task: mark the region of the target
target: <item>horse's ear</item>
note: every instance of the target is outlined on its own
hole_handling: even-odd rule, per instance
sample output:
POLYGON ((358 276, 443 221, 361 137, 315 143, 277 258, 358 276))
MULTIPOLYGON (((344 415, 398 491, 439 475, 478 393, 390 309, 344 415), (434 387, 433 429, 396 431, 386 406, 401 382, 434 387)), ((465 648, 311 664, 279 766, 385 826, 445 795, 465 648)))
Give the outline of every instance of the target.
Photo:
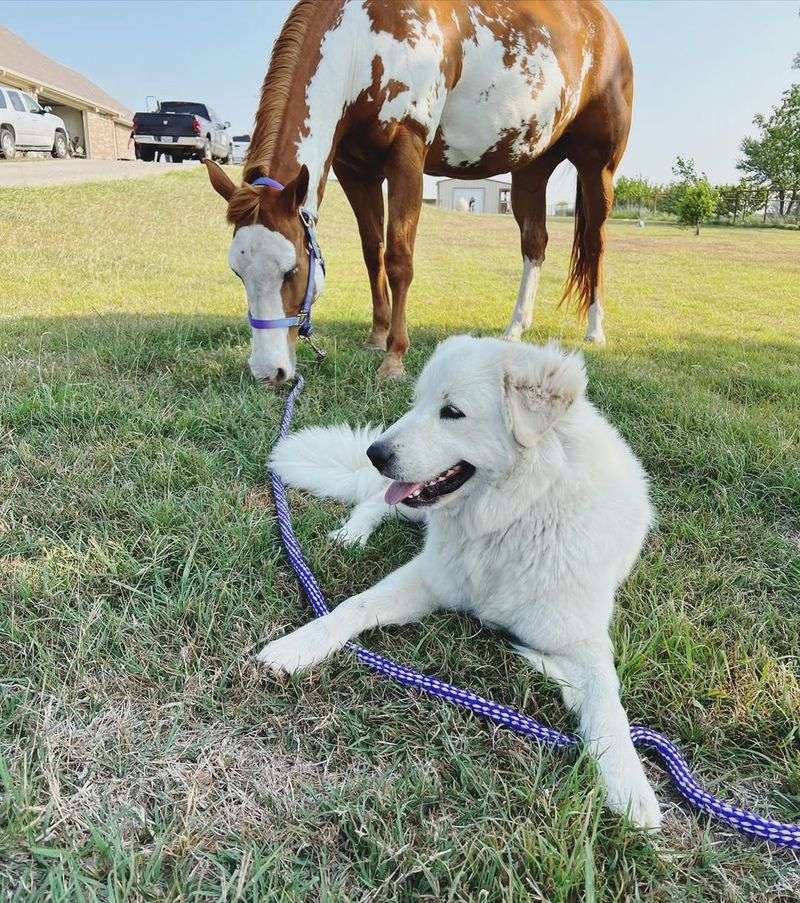
POLYGON ((228 202, 236 189, 235 184, 224 171, 216 162, 209 160, 203 160, 204 164, 206 165, 210 181, 214 189, 228 202))
POLYGON ((282 192, 282 197, 287 203, 293 212, 302 207, 306 200, 309 182, 309 172, 307 166, 303 163, 296 178, 286 185, 282 192))

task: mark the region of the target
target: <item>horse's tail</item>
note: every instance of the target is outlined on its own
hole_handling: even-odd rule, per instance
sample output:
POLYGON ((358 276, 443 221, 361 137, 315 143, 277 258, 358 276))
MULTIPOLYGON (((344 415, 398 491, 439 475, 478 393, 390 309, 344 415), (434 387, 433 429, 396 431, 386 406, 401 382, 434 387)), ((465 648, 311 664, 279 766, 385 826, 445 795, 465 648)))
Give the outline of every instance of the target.
POLYGON ((574 233, 568 275, 561 302, 576 303, 580 319, 584 318, 594 300, 594 295, 599 288, 600 272, 600 255, 596 247, 590 247, 585 206, 583 198, 580 177, 577 181, 574 217, 574 233))

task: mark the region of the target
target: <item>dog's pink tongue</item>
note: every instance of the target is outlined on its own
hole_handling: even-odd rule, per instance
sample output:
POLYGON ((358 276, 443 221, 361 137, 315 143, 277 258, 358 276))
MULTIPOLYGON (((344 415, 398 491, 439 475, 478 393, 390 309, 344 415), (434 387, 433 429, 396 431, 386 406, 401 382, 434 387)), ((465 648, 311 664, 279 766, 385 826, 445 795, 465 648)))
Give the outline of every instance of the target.
POLYGON ((395 505, 401 502, 423 485, 423 483, 417 482, 405 482, 393 481, 387 489, 385 495, 385 502, 389 505, 395 505))

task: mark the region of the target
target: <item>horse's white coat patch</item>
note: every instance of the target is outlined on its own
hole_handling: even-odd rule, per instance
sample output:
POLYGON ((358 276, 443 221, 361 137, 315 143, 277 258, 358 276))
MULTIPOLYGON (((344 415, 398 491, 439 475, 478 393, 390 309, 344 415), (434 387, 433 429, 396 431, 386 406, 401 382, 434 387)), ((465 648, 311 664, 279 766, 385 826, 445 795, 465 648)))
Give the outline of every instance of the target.
POLYGON ((463 66, 461 79, 448 94, 440 124, 447 162, 455 167, 477 162, 508 134, 517 133, 510 147, 515 158, 534 157, 547 147, 552 136, 565 82, 559 63, 546 37, 530 53, 519 36, 514 49, 515 60, 509 68, 504 65, 505 48, 488 27, 475 23, 476 40, 466 39, 462 42, 463 66), (537 133, 531 141, 525 136, 531 122, 537 125, 537 133))
POLYGON ((310 179, 307 205, 316 213, 318 188, 331 149, 336 128, 344 111, 373 83, 373 59, 379 58, 383 67, 380 87, 384 90, 391 79, 401 83, 407 87, 384 103, 378 117, 383 122, 411 118, 420 123, 432 137, 438 124, 445 98, 445 85, 440 65, 443 53, 443 35, 434 17, 425 22, 412 19, 409 23, 414 33, 413 41, 400 41, 387 32, 372 32, 372 22, 362 2, 350 2, 345 5, 339 23, 324 36, 318 67, 307 88, 306 97, 309 112, 304 124, 308 134, 299 138, 297 145, 297 161, 308 166, 310 179))
MULTIPOLYGON (((234 236, 229 251, 229 263, 232 269, 241 279, 245 288, 249 310, 255 319, 277 319, 285 316, 281 294, 284 275, 296 265, 297 257, 294 245, 284 235, 259 224, 239 228, 234 236)), ((256 379, 271 379, 280 367, 288 379, 294 374, 294 354, 289 345, 287 328, 251 330, 251 355, 249 361, 250 370, 256 379)))

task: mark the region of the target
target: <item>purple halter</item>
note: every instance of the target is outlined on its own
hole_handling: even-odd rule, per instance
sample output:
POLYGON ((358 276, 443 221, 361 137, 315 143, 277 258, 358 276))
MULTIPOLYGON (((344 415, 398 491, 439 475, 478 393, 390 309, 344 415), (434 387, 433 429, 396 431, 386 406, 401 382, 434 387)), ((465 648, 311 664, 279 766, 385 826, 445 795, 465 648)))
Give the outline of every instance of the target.
MULTIPOLYGON (((299 336, 309 339, 313 332, 311 321, 311 309, 316 293, 315 276, 316 262, 318 261, 324 274, 326 270, 324 260, 317 240, 314 214, 303 206, 298 212, 306 237, 309 259, 309 267, 307 283, 304 298, 297 316, 269 319, 259 319, 254 317, 248 308, 248 321, 253 329, 289 328, 297 325, 299 336)), ((285 188, 280 182, 268 177, 259 177, 250 184, 257 186, 266 186, 281 191, 285 188)))

